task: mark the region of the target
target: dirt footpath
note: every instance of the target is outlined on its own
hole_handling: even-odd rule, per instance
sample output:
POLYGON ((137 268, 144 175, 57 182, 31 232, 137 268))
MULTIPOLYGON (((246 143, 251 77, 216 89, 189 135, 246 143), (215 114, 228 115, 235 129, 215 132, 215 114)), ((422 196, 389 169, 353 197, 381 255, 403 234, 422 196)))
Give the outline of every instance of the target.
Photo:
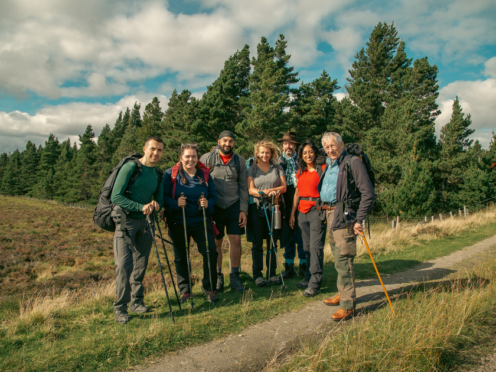
MULTIPOLYGON (((199 346, 188 348, 163 358, 152 364, 138 368, 137 370, 149 372, 166 371, 196 372, 201 371, 207 372, 232 371, 260 371, 266 364, 275 355, 296 344, 301 340, 323 332, 326 327, 332 326, 330 317, 337 308, 325 306, 322 301, 311 303, 300 311, 281 315, 269 321, 248 328, 240 334, 231 336, 199 346)), ((478 254, 492 250, 496 250, 496 235, 485 240, 444 257, 425 262, 412 269, 383 277, 388 292, 396 293, 402 289, 424 280, 440 279, 460 269, 472 266, 477 259, 478 254)), ((362 280, 357 283, 357 309, 362 308, 383 299, 383 291, 378 279, 362 280)))

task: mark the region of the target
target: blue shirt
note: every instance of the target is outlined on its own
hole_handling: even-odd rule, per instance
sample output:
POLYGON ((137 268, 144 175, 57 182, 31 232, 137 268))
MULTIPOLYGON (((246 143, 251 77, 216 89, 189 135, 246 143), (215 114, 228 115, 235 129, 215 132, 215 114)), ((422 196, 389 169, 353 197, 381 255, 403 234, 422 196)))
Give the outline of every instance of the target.
MULTIPOLYGON (((163 185, 166 216, 174 222, 182 225, 183 221, 182 208, 178 207, 177 200, 183 192, 186 199, 185 215, 188 226, 193 226, 203 222, 203 210, 198 206, 198 202, 203 192, 208 201, 208 207, 206 210, 206 216, 209 217, 213 212, 217 197, 214 186, 213 180, 209 177, 208 183, 203 183, 196 177, 190 177, 185 171, 184 174, 188 182, 185 186, 181 181, 182 177, 179 171, 176 180, 176 186, 174 194, 174 198, 172 197, 173 191, 173 184, 171 180, 172 167, 165 172, 163 179, 163 185)), ((200 177, 203 177, 203 173, 200 171, 200 177)))
POLYGON ((326 161, 327 166, 327 170, 326 170, 324 178, 322 182, 322 187, 320 193, 320 197, 323 202, 336 203, 337 199, 336 196, 337 184, 339 169, 337 160, 332 161, 329 157, 326 161))

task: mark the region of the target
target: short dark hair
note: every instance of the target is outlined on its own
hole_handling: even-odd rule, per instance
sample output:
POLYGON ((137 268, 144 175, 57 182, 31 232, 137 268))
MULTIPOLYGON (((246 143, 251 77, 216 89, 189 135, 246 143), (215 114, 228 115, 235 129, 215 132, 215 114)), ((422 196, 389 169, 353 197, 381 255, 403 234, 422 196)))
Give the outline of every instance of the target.
POLYGON ((144 144, 145 147, 151 139, 152 140, 153 140, 159 143, 162 143, 165 148, 164 141, 159 137, 155 136, 151 136, 147 138, 144 144))

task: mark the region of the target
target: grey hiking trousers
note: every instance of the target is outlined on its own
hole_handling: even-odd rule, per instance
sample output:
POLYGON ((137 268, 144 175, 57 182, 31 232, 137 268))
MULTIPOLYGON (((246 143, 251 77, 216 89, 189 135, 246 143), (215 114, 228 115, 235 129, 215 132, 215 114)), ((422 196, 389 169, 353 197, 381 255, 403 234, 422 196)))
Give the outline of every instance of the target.
POLYGON ((153 240, 150 230, 147 224, 146 218, 136 219, 127 217, 123 226, 116 224, 116 230, 114 236, 114 252, 116 272, 116 300, 113 305, 115 311, 127 311, 127 305, 132 301, 133 303, 142 304, 144 297, 144 287, 142 283, 144 277, 153 240))

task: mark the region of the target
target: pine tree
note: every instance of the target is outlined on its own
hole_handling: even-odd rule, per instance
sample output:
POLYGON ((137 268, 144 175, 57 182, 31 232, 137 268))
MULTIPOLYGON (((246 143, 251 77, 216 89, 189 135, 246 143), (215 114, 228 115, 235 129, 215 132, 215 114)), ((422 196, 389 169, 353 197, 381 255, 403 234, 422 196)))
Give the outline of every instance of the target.
POLYGON ((150 104, 146 105, 145 110, 143 114, 143 119, 141 123, 141 127, 139 127, 136 134, 137 136, 137 145, 142 147, 147 139, 151 136, 163 137, 163 131, 161 123, 164 115, 160 106, 160 101, 155 96, 150 104))
POLYGON ((2 179, 9 162, 9 157, 7 153, 2 153, 0 156, 0 188, 1 190, 2 179))
POLYGON ((179 155, 180 145, 183 143, 189 143, 196 142, 202 134, 197 127, 194 131, 192 127, 198 120, 197 115, 199 107, 199 102, 196 98, 191 96, 191 92, 187 90, 183 90, 180 95, 174 90, 168 102, 168 107, 164 117, 163 124, 164 131, 168 135, 164 137, 165 149, 162 159, 162 164, 161 169, 167 169, 177 163, 179 155))
POLYGON ((201 152, 203 153, 209 150, 212 146, 216 145, 219 133, 225 130, 229 130, 236 134, 236 127, 243 119, 243 108, 247 103, 249 95, 249 79, 250 69, 249 46, 245 45, 241 51, 238 51, 225 62, 224 67, 219 76, 212 85, 208 86, 199 104, 199 121, 194 121, 189 131, 197 138, 195 141, 199 146, 201 152))
POLYGON ((333 94, 338 88, 336 79, 332 80, 325 70, 324 70, 321 76, 310 83, 302 83, 298 89, 291 89, 294 98, 291 104, 291 112, 293 117, 291 130, 295 132, 299 139, 310 138, 319 143, 323 133, 331 129, 334 123, 337 101, 333 94))
POLYGON ((22 167, 22 163, 20 151, 16 150, 9 156, 9 161, 4 173, 2 180, 1 190, 3 194, 10 195, 22 195, 22 185, 21 181, 20 174, 22 167))
POLYGON ((491 197, 495 195, 491 192, 494 190, 494 185, 491 185, 490 180, 487 173, 480 169, 476 164, 472 164, 465 170, 463 178, 463 183, 460 185, 457 193, 452 195, 456 206, 460 207, 463 206, 476 207, 480 207, 491 197))
POLYGON ((58 197, 59 199, 65 195, 68 191, 67 186, 67 180, 70 174, 72 169, 71 162, 75 154, 74 150, 71 146, 70 140, 68 139, 60 144, 61 152, 58 159, 56 165, 55 163, 51 184, 55 195, 53 197, 58 197))
POLYGON ((37 178, 37 182, 32 191, 32 195, 41 198, 50 199, 54 197, 56 191, 53 187, 52 183, 47 181, 48 174, 51 172, 53 176, 53 168, 57 161, 60 154, 60 148, 58 139, 51 133, 45 143, 38 166, 37 178))
POLYGON ((257 47, 257 57, 252 59, 253 71, 249 78, 250 84, 250 100, 244 112, 245 119, 236 126, 236 132, 244 137, 242 145, 238 147, 238 151, 244 156, 252 155, 254 143, 264 138, 275 139, 289 129, 290 114, 284 111, 290 106, 290 85, 298 82, 297 76, 292 67, 288 67, 290 56, 285 53, 287 43, 281 34, 274 49, 263 36, 257 47))
POLYGON ((79 140, 81 143, 80 148, 74 160, 74 165, 69 175, 67 182, 68 185, 67 192, 64 196, 64 201, 69 202, 74 202, 91 200, 98 180, 98 176, 96 158, 96 146, 93 140, 95 136, 91 125, 88 125, 84 134, 79 136, 79 140))
POLYGON ((114 166, 118 164, 123 158, 133 153, 138 152, 142 152, 142 146, 140 149, 136 139, 137 137, 137 131, 141 126, 141 118, 140 109, 141 105, 136 102, 130 115, 129 120, 119 145, 114 154, 112 162, 114 166))
POLYGON ((382 204, 386 213, 392 215, 400 215, 405 218, 409 218, 428 215, 431 213, 435 206, 436 195, 435 190, 435 186, 429 169, 431 166, 429 162, 425 161, 418 162, 412 161, 408 166, 403 168, 403 172, 402 177, 395 189, 387 190, 380 195, 382 204))
POLYGON ((465 117, 457 96, 453 103, 453 109, 450 121, 442 127, 439 143, 440 150, 439 154, 438 167, 439 171, 438 174, 440 186, 440 203, 451 208, 455 208, 459 207, 459 203, 455 197, 460 191, 460 186, 463 184, 467 169, 470 165, 466 152, 472 143, 469 137, 474 131, 470 129, 471 121, 470 114, 465 117))
POLYGON ((33 188, 37 182, 37 175, 38 161, 37 150, 36 146, 29 140, 26 146, 26 150, 22 152, 22 167, 20 176, 22 188, 22 194, 26 194, 31 195, 33 188))

